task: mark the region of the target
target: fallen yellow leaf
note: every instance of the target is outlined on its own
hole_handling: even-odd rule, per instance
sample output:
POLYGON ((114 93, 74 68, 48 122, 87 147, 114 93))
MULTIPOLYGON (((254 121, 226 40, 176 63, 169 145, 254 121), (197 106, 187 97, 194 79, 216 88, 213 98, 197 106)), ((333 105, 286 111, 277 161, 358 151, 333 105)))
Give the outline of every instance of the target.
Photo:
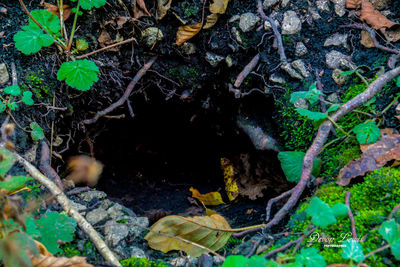
POLYGON ((176 35, 177 40, 176 41, 176 45, 180 46, 181 45, 185 42, 193 37, 201 30, 203 23, 204 22, 200 22, 200 23, 194 25, 190 25, 180 26, 176 35))
POLYGON ((239 194, 239 189, 235 180, 234 170, 233 165, 227 158, 221 158, 221 167, 223 171, 224 175, 224 179, 225 187, 226 192, 230 201, 233 201, 239 194))
POLYGON ((192 187, 189 189, 192 193, 192 197, 197 199, 203 203, 205 205, 211 206, 215 206, 223 204, 225 204, 223 200, 222 199, 221 194, 218 192, 211 192, 206 194, 202 194, 196 189, 192 187))

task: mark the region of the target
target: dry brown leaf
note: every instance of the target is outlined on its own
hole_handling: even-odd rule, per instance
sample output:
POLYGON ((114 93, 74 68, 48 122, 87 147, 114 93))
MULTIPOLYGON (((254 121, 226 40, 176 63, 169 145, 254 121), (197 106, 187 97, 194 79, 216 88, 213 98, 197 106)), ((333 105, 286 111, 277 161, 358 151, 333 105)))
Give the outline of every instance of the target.
POLYGON ((226 11, 229 1, 230 0, 214 0, 212 4, 210 4, 210 12, 212 12, 214 14, 224 14, 226 11))
POLYGON ((221 194, 218 192, 211 192, 206 194, 202 194, 196 189, 192 187, 189 189, 192 193, 192 197, 197 199, 203 203, 204 205, 211 206, 215 206, 223 204, 225 204, 223 200, 222 199, 221 194))
POLYGON ((363 30, 362 32, 361 30, 361 39, 360 43, 365 47, 367 48, 371 48, 375 47, 375 46, 369 33, 368 32, 363 30))
POLYGON ((241 196, 245 196, 252 200, 255 200, 264 196, 262 192, 263 190, 267 188, 267 184, 266 181, 256 181, 249 179, 245 181, 244 180, 242 178, 239 184, 239 192, 241 196))
POLYGON ((206 21, 204 26, 203 29, 208 29, 215 25, 219 17, 219 14, 215 13, 214 13, 212 14, 211 14, 206 17, 206 21))
POLYGON ((133 16, 136 20, 137 19, 143 16, 150 16, 151 18, 151 14, 148 11, 144 2, 144 0, 133 0, 133 16))
POLYGON ((76 156, 71 158, 68 163, 67 170, 70 172, 66 179, 72 181, 76 184, 84 183, 92 186, 96 185, 101 173, 103 169, 103 165, 95 159, 84 155, 79 155, 81 156, 76 156))
MULTIPOLYGON (((111 37, 108 32, 104 29, 103 29, 98 39, 99 44, 101 48, 114 44, 114 42, 111 38, 111 37)), ((108 51, 112 51, 116 52, 120 50, 119 49, 118 47, 112 47, 114 48, 109 48, 108 51)))
POLYGON ((353 9, 359 9, 361 6, 361 1, 363 0, 347 0, 346 3, 346 8, 353 9))
POLYGON ((384 28, 390 28, 396 25, 396 23, 388 19, 377 10, 374 7, 370 2, 369 0, 362 0, 361 5, 361 20, 365 21, 368 24, 373 28, 377 30, 384 28))
MULTIPOLYGON (((58 7, 58 6, 48 3, 45 2, 44 5, 45 9, 55 15, 60 18, 60 11, 58 7)), ((63 5, 63 21, 67 20, 70 16, 72 12, 72 10, 70 6, 68 5, 63 5)))
POLYGON ((190 25, 180 26, 176 35, 177 41, 176 39, 176 44, 179 46, 193 37, 201 30, 203 23, 201 22, 199 23, 194 25, 190 25))
POLYGON ((157 20, 161 20, 167 13, 171 6, 172 0, 158 0, 157 3, 157 12, 156 16, 157 20))
POLYGON ((53 256, 41 242, 34 240, 34 241, 36 245, 40 255, 47 256, 53 256))
POLYGON ((92 267, 94 266, 86 262, 86 258, 85 257, 81 257, 75 256, 71 258, 61 257, 47 256, 41 255, 38 257, 31 257, 33 267, 50 267, 48 266, 55 267, 92 267))
POLYGON ((150 247, 156 250, 166 253, 172 250, 180 250, 186 252, 189 256, 197 257, 203 254, 208 254, 208 251, 193 244, 197 244, 205 247, 213 251, 217 251, 224 246, 232 234, 230 225, 225 218, 218 214, 214 214, 210 216, 183 217, 174 215, 165 217, 158 221, 151 227, 150 231, 145 237, 150 247))
MULTIPOLYGON (((384 166, 389 162, 394 161, 400 161, 400 135, 396 132, 391 129, 385 129, 381 131, 381 135, 382 139, 374 144, 368 145, 364 145, 360 146, 361 150, 363 153, 361 158, 353 160, 342 169, 339 173, 338 177, 337 184, 344 186, 348 185, 352 179, 356 177, 363 176, 368 173, 378 169, 384 166)), ((395 162, 396 165, 398 162, 395 162)))
POLYGON ((381 29, 382 32, 386 39, 391 42, 396 42, 400 40, 400 25, 398 24, 396 24, 396 25, 390 28, 386 29, 381 29))

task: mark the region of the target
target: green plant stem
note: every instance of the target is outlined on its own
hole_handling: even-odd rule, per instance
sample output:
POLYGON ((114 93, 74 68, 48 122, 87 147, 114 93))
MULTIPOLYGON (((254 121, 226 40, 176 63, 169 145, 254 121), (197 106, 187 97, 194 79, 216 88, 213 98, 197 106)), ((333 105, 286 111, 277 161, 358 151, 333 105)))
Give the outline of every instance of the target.
POLYGON ((355 112, 369 117, 374 117, 372 114, 365 112, 355 109, 356 110, 352 110, 355 112))
POLYGON ((355 72, 358 77, 362 80, 367 87, 369 86, 369 84, 365 77, 358 72, 358 68, 356 68, 355 72))
POLYGON ((344 134, 348 137, 352 137, 350 134, 343 130, 344 129, 340 126, 333 120, 332 119, 330 116, 327 116, 327 119, 337 128, 344 134))
POLYGON ((393 100, 393 101, 390 102, 388 106, 387 105, 381 113, 383 114, 387 112, 390 108, 392 106, 393 106, 396 101, 400 98, 400 94, 396 96, 393 100))
POLYGON ((325 145, 324 146, 321 150, 321 154, 322 152, 323 151, 332 144, 343 139, 348 138, 346 137, 341 137, 337 138, 331 141, 325 145))
POLYGON ((76 11, 75 15, 72 29, 68 45, 67 50, 68 54, 69 53, 71 48, 74 35, 76 28, 77 20, 79 12, 80 5, 80 1, 78 0, 77 4, 76 11))
POLYGON ((390 246, 388 243, 387 245, 386 245, 374 250, 375 251, 372 251, 366 255, 365 254, 364 260, 373 255, 380 252, 385 250, 391 247, 390 246))

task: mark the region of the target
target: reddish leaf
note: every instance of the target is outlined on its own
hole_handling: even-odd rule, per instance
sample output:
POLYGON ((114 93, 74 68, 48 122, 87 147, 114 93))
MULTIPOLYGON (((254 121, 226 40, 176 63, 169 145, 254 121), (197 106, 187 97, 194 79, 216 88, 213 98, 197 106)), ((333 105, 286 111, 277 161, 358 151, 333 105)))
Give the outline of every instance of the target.
POLYGON ((150 16, 151 18, 151 14, 148 11, 144 2, 144 0, 133 0, 133 17, 137 19, 143 16, 150 16))
MULTIPOLYGON (((58 6, 48 3, 45 2, 44 5, 45 9, 60 18, 60 11, 58 7, 58 6)), ((63 5, 63 21, 67 20, 70 16, 72 12, 72 10, 70 6, 68 5, 63 5)))

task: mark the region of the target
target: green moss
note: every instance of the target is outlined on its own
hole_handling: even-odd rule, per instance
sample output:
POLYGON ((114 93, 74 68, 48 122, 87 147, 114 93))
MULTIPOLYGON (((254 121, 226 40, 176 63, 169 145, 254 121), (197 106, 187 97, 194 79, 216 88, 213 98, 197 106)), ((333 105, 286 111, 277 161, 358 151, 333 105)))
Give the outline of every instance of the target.
POLYGON ((161 261, 157 261, 157 262, 149 260, 145 258, 140 258, 132 257, 128 259, 126 259, 121 261, 122 266, 127 267, 168 267, 168 265, 167 265, 161 261))
POLYGON ((197 68, 191 67, 183 66, 185 67, 180 67, 172 68, 168 70, 167 75, 170 78, 182 84, 190 84, 192 88, 196 88, 198 86, 198 82, 197 82, 200 75, 200 74, 197 68))
MULTIPOLYGON (((380 247, 384 244, 384 240, 378 232, 379 226, 387 217, 395 205, 400 203, 400 169, 387 167, 373 172, 364 178, 364 182, 345 188, 332 183, 321 186, 317 191, 315 195, 331 206, 338 203, 344 203, 345 199, 345 192, 349 191, 351 194, 350 204, 354 216, 357 234, 359 239, 366 239, 362 243, 364 255, 380 247)), ((314 232, 321 236, 325 235, 335 239, 335 244, 337 244, 342 240, 346 240, 351 237, 351 223, 347 216, 338 220, 338 222, 327 227, 327 229, 318 229, 314 232)), ((292 232, 302 232, 306 230, 310 222, 310 218, 306 218, 305 209, 309 206, 308 202, 300 205, 296 212, 291 218, 288 225, 292 232)), ((345 262, 340 255, 343 249, 335 247, 324 247, 324 243, 312 242, 312 246, 320 250, 328 264, 339 263, 345 262)), ((374 257, 369 258, 365 263, 371 266, 387 266, 382 261, 383 257, 393 258, 388 250, 378 254, 374 257)), ((296 235, 291 239, 297 239, 296 235)))
POLYGON ((51 88, 52 84, 47 83, 45 78, 45 74, 43 70, 40 70, 40 71, 33 73, 28 74, 25 78, 26 82, 20 86, 23 91, 29 90, 36 95, 38 99, 48 98, 50 96, 51 88))

